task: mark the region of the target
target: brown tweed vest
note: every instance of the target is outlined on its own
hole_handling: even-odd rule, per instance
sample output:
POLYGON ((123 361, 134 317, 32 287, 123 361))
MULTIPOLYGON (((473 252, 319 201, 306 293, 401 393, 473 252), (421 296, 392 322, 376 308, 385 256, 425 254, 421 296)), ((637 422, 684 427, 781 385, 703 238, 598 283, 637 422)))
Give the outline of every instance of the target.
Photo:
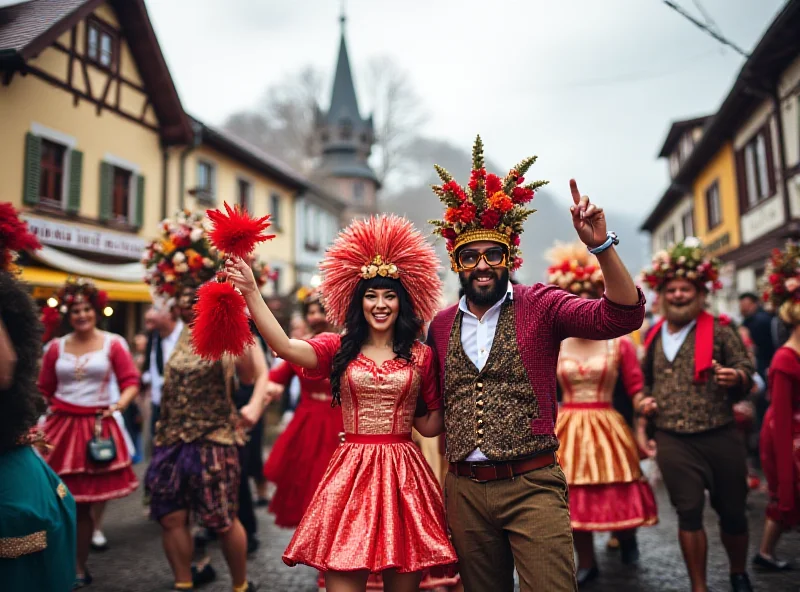
POLYGON ((466 354, 461 343, 461 331, 463 312, 458 313, 451 332, 447 352, 444 394, 447 410, 445 414, 447 459, 452 462, 462 461, 477 447, 491 460, 502 461, 530 456, 559 447, 554 435, 533 435, 530 423, 539 417, 539 404, 522 362, 518 346, 515 325, 515 313, 513 302, 509 300, 502 307, 491 351, 484 367, 480 372, 466 354))

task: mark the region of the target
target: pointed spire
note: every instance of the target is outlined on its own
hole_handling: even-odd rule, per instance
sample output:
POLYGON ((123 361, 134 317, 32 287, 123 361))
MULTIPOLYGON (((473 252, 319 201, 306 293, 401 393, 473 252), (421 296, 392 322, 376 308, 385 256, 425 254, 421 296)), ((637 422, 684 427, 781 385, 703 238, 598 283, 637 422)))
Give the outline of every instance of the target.
POLYGON ((343 11, 340 17, 341 29, 341 36, 340 45, 328 117, 329 122, 335 124, 344 119, 349 119, 352 125, 358 125, 361 121, 355 89, 346 44, 345 31, 346 17, 343 11))

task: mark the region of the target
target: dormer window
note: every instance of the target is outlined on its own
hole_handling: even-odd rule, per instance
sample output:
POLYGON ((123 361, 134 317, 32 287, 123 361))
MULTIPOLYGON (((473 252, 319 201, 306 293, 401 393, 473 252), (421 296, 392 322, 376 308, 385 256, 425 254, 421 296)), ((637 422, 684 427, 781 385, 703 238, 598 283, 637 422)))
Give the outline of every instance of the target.
POLYGON ((117 50, 117 32, 109 26, 95 18, 89 18, 86 24, 86 49, 87 57, 94 63, 103 68, 112 69, 115 62, 115 53, 117 50))

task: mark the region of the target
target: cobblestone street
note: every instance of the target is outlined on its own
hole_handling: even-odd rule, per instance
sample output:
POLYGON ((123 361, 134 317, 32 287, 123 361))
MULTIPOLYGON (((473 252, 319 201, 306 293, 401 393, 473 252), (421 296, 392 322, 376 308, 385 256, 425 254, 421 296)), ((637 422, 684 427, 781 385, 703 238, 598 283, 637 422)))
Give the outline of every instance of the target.
MULTIPOLYGON (((171 582, 170 571, 162 550, 158 525, 144 519, 140 491, 128 498, 108 505, 105 530, 111 548, 108 552, 90 556, 90 567, 96 582, 88 589, 100 592, 156 592, 169 589, 171 582)), ((663 489, 659 487, 658 492, 661 521, 659 525, 640 532, 641 563, 636 569, 621 566, 617 555, 605 550, 606 535, 597 536, 596 544, 602 573, 600 578, 584 589, 594 592, 632 592, 645 591, 682 592, 688 590, 688 582, 677 542, 675 519, 663 489)), ((267 512, 259 511, 261 549, 248 561, 251 578, 260 585, 260 590, 272 592, 312 592, 316 590, 316 571, 303 567, 287 568, 279 558, 291 536, 291 531, 276 528, 267 512)), ((709 537, 709 585, 713 592, 729 591, 726 557, 718 538, 718 532, 713 512, 706 511, 706 521, 709 537)), ((778 574, 761 573, 753 570, 751 574, 756 590, 774 592, 794 592, 800 590, 800 576, 797 571, 778 574)), ((764 493, 754 493, 750 498, 751 552, 757 546, 763 524, 764 493)), ((218 546, 213 545, 213 562, 219 573, 218 581, 201 589, 207 592, 228 592, 230 588, 226 567, 218 546)), ((797 562, 800 557, 800 535, 792 533, 785 535, 779 547, 782 556, 797 562)))

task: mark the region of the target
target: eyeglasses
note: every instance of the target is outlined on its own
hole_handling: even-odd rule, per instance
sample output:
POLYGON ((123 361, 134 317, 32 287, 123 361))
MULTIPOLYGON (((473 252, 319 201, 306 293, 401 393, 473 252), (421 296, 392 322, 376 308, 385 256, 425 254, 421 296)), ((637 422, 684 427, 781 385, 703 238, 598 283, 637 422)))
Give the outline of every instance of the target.
POLYGON ((494 247, 482 252, 472 249, 465 249, 460 251, 457 258, 459 266, 463 269, 468 270, 477 267, 482 259, 491 267, 504 266, 507 264, 507 255, 505 250, 501 247, 494 247))

